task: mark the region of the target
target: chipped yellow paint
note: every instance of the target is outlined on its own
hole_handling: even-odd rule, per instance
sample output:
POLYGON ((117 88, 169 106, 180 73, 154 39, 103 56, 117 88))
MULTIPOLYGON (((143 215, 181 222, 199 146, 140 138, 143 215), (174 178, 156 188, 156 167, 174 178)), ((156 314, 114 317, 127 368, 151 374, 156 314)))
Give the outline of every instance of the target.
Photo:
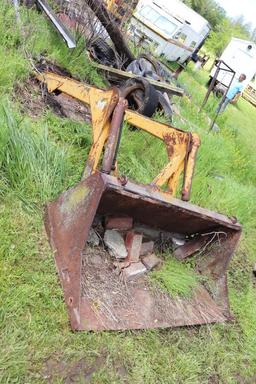
MULTIPOLYGON (((167 183, 170 194, 175 194, 181 174, 184 173, 182 189, 182 200, 188 200, 190 191, 195 163, 196 155, 200 142, 199 137, 195 134, 180 130, 172 126, 155 121, 139 114, 131 110, 126 110, 124 120, 133 126, 143 130, 163 141, 166 146, 169 162, 152 183, 160 187, 167 183)), ((95 171, 98 167, 104 147, 105 146, 109 135, 111 120, 111 115, 119 99, 119 93, 117 88, 113 88, 108 90, 102 90, 82 83, 72 79, 48 72, 41 74, 37 74, 37 78, 46 83, 50 89, 56 88, 60 91, 69 95, 91 106, 93 142, 86 164, 82 178, 84 180, 95 171)), ((67 203, 63 208, 68 211, 75 208, 86 196, 88 192, 82 186, 80 190, 75 190, 68 198, 67 203)), ((117 170, 114 175, 117 177, 117 170)))

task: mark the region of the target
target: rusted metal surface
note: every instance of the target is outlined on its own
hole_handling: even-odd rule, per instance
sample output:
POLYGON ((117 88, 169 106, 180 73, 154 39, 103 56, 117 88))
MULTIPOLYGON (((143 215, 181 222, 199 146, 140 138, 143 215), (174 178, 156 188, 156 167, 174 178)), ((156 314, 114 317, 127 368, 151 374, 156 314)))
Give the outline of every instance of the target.
POLYGON ((120 132, 124 117, 125 110, 128 106, 127 100, 122 97, 120 97, 117 105, 114 110, 108 137, 108 139, 103 159, 102 168, 102 172, 106 173, 110 173, 115 162, 115 156, 120 136, 120 132))
POLYGON ((125 115, 125 120, 130 124, 146 131, 164 141, 166 148, 169 162, 159 174, 155 178, 152 183, 160 187, 167 183, 171 194, 174 195, 176 191, 181 173, 184 173, 182 193, 182 199, 187 201, 189 199, 191 188, 193 175, 196 159, 197 150, 200 144, 200 140, 197 134, 183 131, 166 124, 163 124, 140 115, 130 110, 126 110, 125 115))
POLYGON ((58 199, 46 206, 45 217, 45 226, 53 251, 61 283, 64 291, 64 295, 69 314, 72 329, 79 329, 81 322, 81 257, 82 251, 85 245, 89 230, 93 221, 102 192, 104 188, 104 183, 99 173, 81 182, 74 188, 70 189, 62 194, 58 199))
MULTIPOLYGON (((72 329, 76 330, 131 329, 165 327, 210 323, 230 319, 228 302, 226 272, 230 260, 240 237, 241 227, 234 219, 199 207, 173 197, 180 175, 184 172, 182 196, 185 201, 189 198, 196 154, 200 141, 198 136, 146 118, 126 109, 127 101, 114 89, 105 92, 94 88, 85 86, 62 77, 57 78, 48 73, 45 79, 43 74, 40 78, 47 83, 50 91, 57 89, 76 96, 91 105, 93 125, 93 144, 88 157, 82 180, 77 186, 65 192, 55 201, 47 205, 45 219, 46 228, 54 254, 67 305, 72 329), (200 251, 196 257, 197 270, 211 279, 211 291, 201 286, 191 299, 173 299, 167 294, 162 295, 161 299, 146 285, 131 285, 127 305, 113 308, 104 302, 107 295, 110 303, 115 303, 113 290, 109 290, 107 294, 103 290, 104 294, 99 302, 95 303, 93 291, 86 295, 98 282, 97 274, 93 274, 88 278, 90 255, 83 260, 83 256, 89 231, 96 215, 103 217, 115 216, 131 218, 134 226, 145 226, 169 233, 176 233, 190 237, 208 236, 209 242, 195 245, 187 244, 187 250, 183 249, 182 258, 186 257, 196 250, 205 247, 203 256, 200 251), (166 146, 169 163, 154 180, 154 185, 144 185, 132 182, 125 177, 118 177, 109 175, 115 163, 115 157, 118 146, 123 119, 135 126, 146 131, 162 140, 166 146), (97 171, 106 141, 102 168, 104 172, 97 171), (159 189, 164 183, 168 184, 171 192, 164 192, 159 189), (100 307, 105 305, 105 311, 100 307)), ((117 279, 116 274, 112 273, 109 283, 117 279)), ((117 280, 115 287, 120 290, 121 281, 117 280)), ((99 271, 105 263, 102 259, 99 271)), ((139 253, 133 255, 138 261, 139 253)), ((107 274, 112 272, 105 268, 107 274)), ((142 235, 139 241, 141 247, 142 235)))
POLYGON ((204 234, 197 237, 196 238, 189 241, 182 246, 179 247, 174 250, 173 254, 177 259, 181 261, 192 255, 196 252, 202 249, 210 240, 212 236, 204 234))
POLYGON ((73 330, 135 329, 180 326, 226 321, 230 316, 227 293, 226 272, 228 265, 239 239, 242 226, 225 216, 174 198, 162 192, 157 192, 153 187, 136 184, 130 181, 123 185, 116 177, 96 172, 75 187, 65 192, 54 202, 47 205, 45 222, 46 228, 53 250, 69 313, 71 324, 73 330), (157 298, 150 290, 144 287, 134 286, 130 292, 133 298, 132 302, 124 308, 118 308, 113 316, 105 316, 81 291, 81 283, 83 276, 81 266, 83 250, 86 244, 89 229, 96 214, 103 216, 115 215, 132 217, 134 222, 150 226, 154 223, 154 227, 165 231, 182 233, 186 235, 211 233, 218 241, 211 243, 215 245, 209 248, 209 254, 197 258, 197 268, 201 273, 211 276, 213 283, 213 292, 209 293, 204 287, 200 288, 191 299, 180 299, 175 300, 167 295, 163 297, 160 306, 157 298))
POLYGON ((123 230, 127 230, 132 229, 133 225, 133 219, 130 217, 123 217, 117 216, 119 217, 108 216, 110 217, 106 217, 105 222, 105 228, 108 229, 117 229, 122 231, 123 230))
POLYGON ((206 253, 207 257, 199 257, 197 261, 198 266, 198 270, 203 274, 212 278, 213 283, 212 290, 212 294, 215 301, 219 308, 221 308, 222 312, 228 319, 232 318, 229 308, 228 294, 227 277, 226 272, 232 257, 236 249, 241 235, 241 231, 233 231, 227 228, 223 231, 223 227, 218 230, 217 229, 213 235, 218 237, 214 240, 217 242, 210 244, 213 244, 206 253))
POLYGON ((129 181, 122 187, 117 178, 109 175, 102 175, 107 186, 103 194, 98 210, 105 215, 116 214, 131 216, 134 220, 143 224, 155 227, 170 232, 175 232, 185 234, 194 234, 213 230, 223 225, 225 229, 229 228, 235 230, 241 230, 240 223, 234 223, 233 220, 224 215, 214 212, 175 198, 164 192, 158 191, 152 186, 140 184, 129 181), (154 220, 154 225, 152 225, 152 217, 154 220))
POLYGON ((158 298, 154 297, 150 292, 144 289, 135 288, 131 290, 132 302, 124 309, 116 311, 115 321, 108 316, 103 315, 99 317, 98 313, 93 308, 89 300, 83 297, 81 301, 81 321, 80 330, 92 330, 96 331, 111 330, 142 329, 157 328, 163 328, 198 325, 219 322, 223 322, 227 320, 206 290, 202 288, 195 294, 194 298, 189 300, 183 299, 175 300, 165 297, 160 309, 158 303, 158 298))
POLYGON ((182 200, 187 201, 189 201, 191 192, 192 185, 192 181, 194 173, 195 166, 197 153, 200 146, 200 139, 198 135, 196 134, 191 134, 190 138, 191 140, 189 144, 190 147, 186 155, 184 170, 184 174, 182 190, 182 200))
POLYGON ((119 97, 117 88, 113 88, 106 92, 101 93, 102 91, 91 87, 89 94, 93 128, 93 144, 90 150, 85 166, 83 174, 83 180, 87 177, 94 171, 97 169, 104 146, 109 136, 110 124, 110 117, 112 113, 118 102, 119 97))

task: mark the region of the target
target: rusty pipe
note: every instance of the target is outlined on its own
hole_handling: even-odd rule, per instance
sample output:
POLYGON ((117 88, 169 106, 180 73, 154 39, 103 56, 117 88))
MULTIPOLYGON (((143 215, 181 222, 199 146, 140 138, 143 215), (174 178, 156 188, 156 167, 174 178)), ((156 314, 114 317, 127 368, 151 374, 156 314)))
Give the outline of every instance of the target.
POLYGON ((116 152, 118 145, 120 137, 119 133, 123 122, 124 116, 125 111, 128 106, 128 102, 124 97, 120 97, 118 102, 114 110, 112 119, 110 127, 109 135, 103 159, 102 166, 102 172, 109 174, 111 172, 114 160, 116 156, 116 152))
POLYGON ((200 139, 198 135, 196 134, 192 134, 192 142, 191 149, 189 153, 186 165, 186 167, 184 171, 184 183, 183 183, 181 199, 184 201, 189 201, 190 197, 192 182, 195 166, 197 152, 200 145, 200 139))

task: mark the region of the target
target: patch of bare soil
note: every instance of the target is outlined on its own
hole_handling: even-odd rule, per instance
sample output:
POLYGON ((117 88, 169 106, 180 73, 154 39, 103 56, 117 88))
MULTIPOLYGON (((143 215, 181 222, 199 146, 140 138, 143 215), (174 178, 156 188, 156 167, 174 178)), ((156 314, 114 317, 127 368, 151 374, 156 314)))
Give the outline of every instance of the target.
POLYGON ((131 306, 134 300, 131 290, 129 288, 132 283, 121 280, 114 266, 110 256, 102 247, 87 247, 83 255, 82 268, 82 295, 86 297, 94 306, 98 308, 99 313, 111 318, 115 321, 119 320, 116 312, 120 309, 124 309, 131 306))
POLYGON ((77 100, 65 94, 56 92, 52 93, 48 93, 46 87, 35 78, 31 77, 27 81, 17 85, 15 91, 15 101, 18 100, 21 106, 21 111, 26 114, 34 118, 40 117, 47 108, 50 108, 56 115, 76 121, 81 122, 85 121, 90 123, 90 110, 88 106, 77 100))
POLYGON ((45 366, 43 370, 43 378, 50 384, 55 383, 57 378, 61 378, 65 384, 79 383, 83 382, 84 383, 88 383, 91 381, 92 375, 104 366, 106 359, 106 354, 103 353, 102 355, 98 356, 95 360, 93 364, 88 363, 86 359, 84 358, 72 363, 61 360, 54 357, 49 358, 45 363, 45 366))
POLYGON ((46 107, 45 96, 44 98, 45 91, 40 85, 38 81, 32 77, 26 81, 22 83, 18 83, 14 91, 14 95, 13 99, 14 99, 20 103, 21 109, 22 112, 27 114, 32 117, 35 118, 41 115, 44 111, 46 107))
POLYGON ((239 374, 237 374, 236 377, 237 383, 240 384, 255 384, 256 382, 256 376, 248 377, 243 377, 239 374))
POLYGON ((219 375, 217 374, 213 374, 209 376, 208 379, 207 383, 210 384, 219 384, 220 382, 219 375))
MULTIPOLYGON (((64 384, 81 383, 90 383, 93 375, 106 366, 107 355, 106 351, 102 351, 95 359, 93 363, 89 363, 87 359, 83 358, 75 362, 65 361, 60 357, 56 356, 52 356, 47 359, 43 368, 42 373, 43 378, 46 382, 50 384, 54 384, 57 379, 62 379, 64 384)), ((128 373, 126 368, 121 361, 114 361, 110 367, 105 369, 111 369, 111 372, 115 373, 119 376, 123 383, 127 383, 128 373)))

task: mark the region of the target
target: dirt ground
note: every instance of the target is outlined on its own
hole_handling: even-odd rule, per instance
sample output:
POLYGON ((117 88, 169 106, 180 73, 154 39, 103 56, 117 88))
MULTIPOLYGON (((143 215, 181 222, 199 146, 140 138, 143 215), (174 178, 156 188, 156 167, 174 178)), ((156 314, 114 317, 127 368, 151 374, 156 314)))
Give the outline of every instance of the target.
MULTIPOLYGON (((94 360, 93 362, 90 362, 84 358, 77 361, 65 361, 59 356, 55 355, 48 358, 45 362, 43 370, 43 376, 47 383, 52 384, 56 382, 56 377, 63 379, 63 383, 67 384, 78 383, 90 383, 92 378, 94 374, 101 370, 107 363, 107 352, 103 350, 94 360)), ((117 361, 112 363, 112 369, 122 381, 124 384, 128 382, 128 372, 126 367, 120 362, 117 361)))
POLYGON ((65 94, 56 92, 49 94, 44 85, 40 83, 37 79, 31 77, 25 83, 16 85, 15 96, 15 101, 19 101, 23 113, 35 118, 36 118, 43 114, 46 109, 49 108, 57 115, 61 117, 68 118, 75 121, 81 122, 85 121, 90 123, 90 108, 83 103, 65 94))

